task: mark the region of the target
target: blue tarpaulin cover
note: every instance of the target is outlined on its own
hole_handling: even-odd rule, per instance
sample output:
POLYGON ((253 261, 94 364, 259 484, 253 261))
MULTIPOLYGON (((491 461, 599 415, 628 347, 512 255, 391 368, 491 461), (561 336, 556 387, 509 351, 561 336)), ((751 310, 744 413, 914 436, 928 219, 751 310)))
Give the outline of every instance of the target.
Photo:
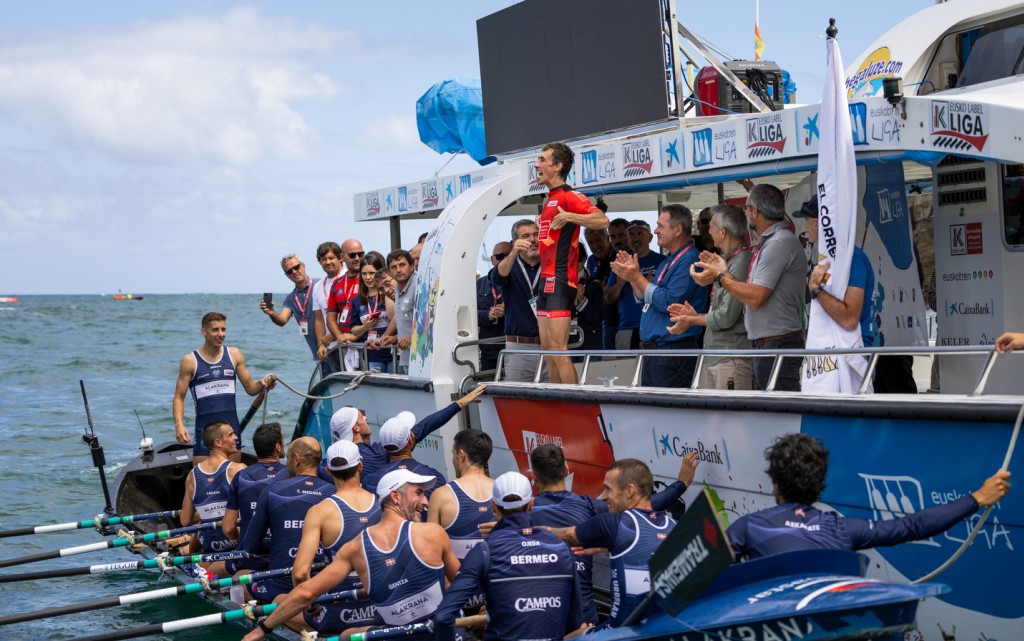
POLYGON ((482 94, 480 79, 456 77, 438 83, 429 88, 418 100, 416 105, 417 125, 421 141, 439 154, 465 151, 482 166, 496 161, 495 157, 487 155, 485 139, 482 94))

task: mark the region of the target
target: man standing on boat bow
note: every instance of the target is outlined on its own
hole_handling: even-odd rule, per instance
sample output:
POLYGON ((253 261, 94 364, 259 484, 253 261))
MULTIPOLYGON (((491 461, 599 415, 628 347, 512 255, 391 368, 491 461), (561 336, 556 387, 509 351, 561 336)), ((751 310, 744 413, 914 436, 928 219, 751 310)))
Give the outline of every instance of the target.
MULTIPOLYGON (((204 345, 183 357, 181 361, 172 406, 177 442, 187 443, 191 438, 184 424, 184 401, 186 392, 191 391, 196 410, 195 429, 195 444, 193 450, 193 466, 209 457, 210 451, 203 443, 203 431, 206 426, 216 421, 222 421, 231 425, 238 439, 242 436, 236 408, 235 393, 236 378, 250 397, 271 389, 276 385, 276 375, 270 374, 258 381, 254 381, 247 370, 242 353, 236 348, 223 346, 226 335, 226 316, 215 311, 204 315, 201 325, 201 333, 204 338, 204 345)), ((236 448, 229 456, 235 462, 241 462, 241 452, 236 448)))

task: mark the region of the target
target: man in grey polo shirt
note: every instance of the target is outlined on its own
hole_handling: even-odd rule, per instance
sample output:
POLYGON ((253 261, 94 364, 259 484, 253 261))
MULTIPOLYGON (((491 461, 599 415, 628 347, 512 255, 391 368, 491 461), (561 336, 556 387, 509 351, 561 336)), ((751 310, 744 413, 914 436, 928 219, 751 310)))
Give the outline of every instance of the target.
MULTIPOLYGON (((693 279, 702 284, 714 283, 717 288, 721 288, 745 305, 745 325, 752 348, 767 350, 804 348, 803 310, 806 285, 806 269, 803 249, 799 241, 789 229, 785 217, 785 197, 776 187, 761 183, 750 190, 744 210, 749 228, 758 234, 759 240, 753 247, 750 273, 746 283, 732 275, 724 258, 706 251, 701 254, 701 260, 692 267, 693 279)), ((801 358, 783 359, 775 390, 800 391, 801 358)), ((753 363, 754 382, 758 389, 766 389, 773 362, 772 358, 754 358, 753 363)))
POLYGON ((395 331, 396 341, 400 354, 397 374, 409 374, 410 347, 413 325, 413 312, 416 281, 416 275, 414 271, 414 260, 409 251, 402 249, 398 249, 391 252, 387 257, 387 264, 389 271, 395 282, 395 331))
MULTIPOLYGON (((750 346, 743 317, 744 305, 727 292, 724 287, 713 287, 710 311, 706 314, 700 314, 688 303, 669 305, 670 320, 675 324, 669 329, 672 334, 680 334, 692 326, 705 326, 704 349, 747 350, 750 346)), ((746 281, 751 261, 751 253, 745 242, 747 226, 743 211, 736 206, 723 204, 708 208, 709 224, 704 227, 701 238, 708 243, 724 257, 730 274, 737 280, 746 281)), ((750 358, 736 357, 710 357, 706 358, 700 387, 704 389, 727 389, 750 390, 754 388, 750 358)))

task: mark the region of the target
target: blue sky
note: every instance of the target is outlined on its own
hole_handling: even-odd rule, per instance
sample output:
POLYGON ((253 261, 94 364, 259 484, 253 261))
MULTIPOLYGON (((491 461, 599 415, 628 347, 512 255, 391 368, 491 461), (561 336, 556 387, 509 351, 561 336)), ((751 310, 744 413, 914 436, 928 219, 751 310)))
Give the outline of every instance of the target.
MULTIPOLYGON (((352 197, 355 192, 430 176, 448 160, 418 142, 414 101, 433 84, 451 76, 478 76, 475 19, 514 4, 510 1, 369 3, 312 1, 286 3, 50 1, 9 5, 0 18, 0 294, 221 292, 284 291, 288 286, 277 264, 282 255, 295 251, 319 274, 313 255, 319 241, 359 237, 367 249, 388 247, 385 223, 352 223, 352 197)), ((844 59, 848 63, 892 25, 932 2, 928 0, 829 2, 762 0, 760 27, 766 43, 765 57, 790 70, 797 83, 799 102, 818 102, 824 68, 823 32, 829 16, 837 18, 844 59)), ((679 1, 680 18, 695 32, 736 57, 752 57, 753 0, 719 0, 713 4, 679 1)), ((429 223, 418 221, 403 227, 403 244, 408 248, 429 223)), ((476 165, 459 156, 444 170, 447 174, 476 165)), ((492 228, 488 242, 503 238, 508 230, 492 228)))

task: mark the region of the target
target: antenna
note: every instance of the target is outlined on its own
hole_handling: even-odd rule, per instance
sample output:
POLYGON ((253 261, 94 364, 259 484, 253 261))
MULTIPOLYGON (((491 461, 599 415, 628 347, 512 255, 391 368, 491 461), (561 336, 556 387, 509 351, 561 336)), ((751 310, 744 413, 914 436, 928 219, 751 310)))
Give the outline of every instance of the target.
POLYGON ((133 407, 133 412, 134 412, 141 428, 143 437, 140 443, 139 448, 145 455, 152 456, 153 446, 153 439, 146 436, 146 435, 143 423, 137 411, 133 407))
POLYGON ((138 413, 137 410, 133 409, 133 411, 135 414, 140 426, 140 428, 142 432, 143 437, 146 438, 146 434, 145 431, 144 426, 138 413))

